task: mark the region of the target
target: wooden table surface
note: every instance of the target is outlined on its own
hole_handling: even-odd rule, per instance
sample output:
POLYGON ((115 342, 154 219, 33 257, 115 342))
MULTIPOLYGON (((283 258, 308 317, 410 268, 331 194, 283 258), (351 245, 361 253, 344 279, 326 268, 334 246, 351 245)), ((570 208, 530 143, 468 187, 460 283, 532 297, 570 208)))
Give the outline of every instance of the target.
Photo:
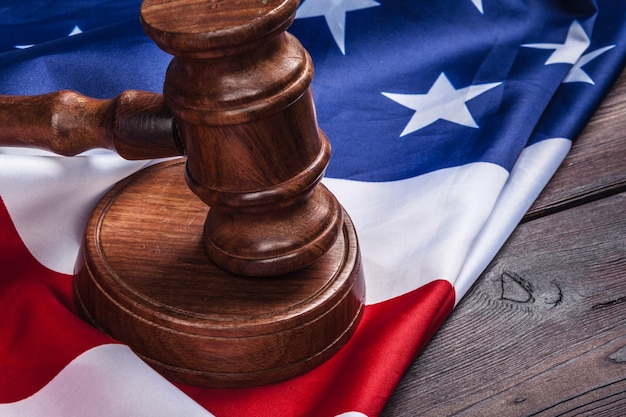
POLYGON ((467 294, 405 375, 383 412, 383 416, 579 416, 626 416, 626 70, 606 98, 558 171, 501 251, 467 294))

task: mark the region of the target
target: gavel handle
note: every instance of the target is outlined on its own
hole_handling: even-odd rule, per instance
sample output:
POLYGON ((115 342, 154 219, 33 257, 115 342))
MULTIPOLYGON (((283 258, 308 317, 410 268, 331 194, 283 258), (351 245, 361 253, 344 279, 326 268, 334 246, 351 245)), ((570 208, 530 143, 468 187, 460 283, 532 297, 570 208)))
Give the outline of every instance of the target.
POLYGON ((86 97, 75 92, 66 90, 56 92, 37 96, 14 96, 0 95, 0 146, 32 147, 49 150, 60 155, 72 156, 90 149, 103 148, 116 151, 123 158, 133 160, 177 156, 185 153, 177 133, 174 119, 165 104, 161 94, 130 90, 110 99, 103 100, 86 97))

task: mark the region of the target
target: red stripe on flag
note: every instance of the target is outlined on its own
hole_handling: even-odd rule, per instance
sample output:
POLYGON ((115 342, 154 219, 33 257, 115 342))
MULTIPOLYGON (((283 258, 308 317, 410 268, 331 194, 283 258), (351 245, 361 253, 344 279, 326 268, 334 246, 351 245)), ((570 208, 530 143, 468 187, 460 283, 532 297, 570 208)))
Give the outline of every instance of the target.
POLYGON ((74 307, 70 276, 52 271, 41 265, 30 253, 21 240, 11 220, 4 204, 0 198, 0 402, 13 402, 27 397, 38 391, 72 360, 87 349, 103 343, 110 343, 111 339, 91 327, 77 317, 74 307))
POLYGON ((454 289, 448 281, 437 280, 411 292, 387 301, 366 307, 362 320, 357 330, 346 346, 328 361, 310 372, 284 382, 248 389, 208 389, 179 385, 182 390, 217 416, 309 416, 313 417, 334 416, 349 411, 358 411, 370 416, 378 416, 403 374, 453 309, 455 297, 454 289))

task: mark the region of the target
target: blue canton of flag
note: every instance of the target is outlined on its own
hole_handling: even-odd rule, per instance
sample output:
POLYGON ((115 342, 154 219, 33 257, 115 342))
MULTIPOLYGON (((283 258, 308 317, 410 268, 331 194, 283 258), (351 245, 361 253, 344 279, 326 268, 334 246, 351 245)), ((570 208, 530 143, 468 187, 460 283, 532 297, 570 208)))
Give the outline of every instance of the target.
POLYGON ((140 5, 139 0, 111 1, 88 1, 66 0, 62 1, 36 0, 27 2, 11 0, 0 5, 0 94, 27 95, 41 94, 62 89, 71 89, 96 98, 108 98, 126 89, 139 89, 158 92, 162 90, 164 72, 171 57, 158 49, 142 30, 138 16, 140 5))
MULTIPOLYGON (((493 258, 562 161, 577 136, 626 63, 626 1, 615 0, 303 0, 289 31, 300 39, 313 58, 315 73, 312 86, 320 125, 331 141, 333 153, 324 181, 352 216, 360 241, 367 292, 363 318, 353 337, 337 355, 308 373, 280 383, 248 389, 217 390, 175 385, 154 372, 128 349, 80 321, 72 306, 71 276, 87 216, 100 197, 112 184, 151 162, 128 162, 107 151, 92 151, 70 159, 35 150, 0 148, 0 416, 47 415, 217 416, 276 415, 364 417, 378 416, 405 370, 493 258)), ((30 95, 70 88, 97 98, 112 97, 129 88, 160 92, 170 58, 142 33, 138 16, 140 0, 102 1, 95 0, 7 1, 0 5, 0 94, 30 95)))
POLYGON ((92 1, 88 2, 71 0, 52 1, 48 0, 32 0, 27 2, 11 0, 5 0, 0 7, 0 54, 15 49, 27 49, 36 45, 61 39, 99 28, 108 26, 113 22, 135 19, 139 10, 139 3, 135 1, 126 1, 113 3, 106 1, 92 1))
MULTIPOLYGON (((314 90, 321 125, 333 142, 334 158, 328 171, 328 176, 373 181, 386 181, 410 177, 436 169, 478 161, 493 162, 510 169, 568 72, 572 69, 571 81, 576 82, 593 61, 608 59, 610 68, 619 68, 623 53, 602 49, 614 44, 614 40, 604 38, 602 31, 614 37, 614 24, 596 21, 596 5, 592 2, 533 1, 522 8, 517 0, 483 6, 481 2, 457 1, 422 2, 353 0, 341 2, 342 8, 330 0, 305 0, 298 12, 297 19, 291 30, 309 50, 317 63, 314 90), (595 49, 604 55, 593 55, 595 49)), ((595 76, 611 80, 615 77, 615 71, 599 70, 595 76)), ((605 2, 619 14, 617 2, 605 2)), ((601 19, 614 18, 609 13, 601 19)), ((597 90, 606 91, 606 85, 597 90)))

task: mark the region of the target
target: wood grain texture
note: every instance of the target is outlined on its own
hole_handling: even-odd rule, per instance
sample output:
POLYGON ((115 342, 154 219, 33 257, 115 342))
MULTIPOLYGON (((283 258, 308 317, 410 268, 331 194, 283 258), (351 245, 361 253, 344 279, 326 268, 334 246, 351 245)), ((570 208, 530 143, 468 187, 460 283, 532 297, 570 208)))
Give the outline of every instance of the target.
POLYGON ((361 318, 365 293, 359 249, 352 223, 333 195, 320 183, 330 157, 330 142, 318 128, 310 86, 313 70, 310 57, 296 39, 283 31, 294 20, 297 0, 235 0, 227 2, 146 0, 141 7, 142 26, 161 48, 175 55, 166 73, 163 100, 174 116, 187 158, 150 167, 119 184, 103 198, 89 220, 74 283, 78 308, 91 323, 129 346, 161 373, 175 380, 195 385, 224 387, 266 384, 298 375, 325 361, 347 342, 361 318))
POLYGON ((184 185, 184 160, 175 160, 143 170, 117 185, 101 201, 90 219, 74 283, 79 309, 88 320, 108 334, 127 344, 160 372, 176 380, 190 384, 221 387, 258 385, 288 378, 310 369, 327 359, 345 344, 354 331, 362 313, 365 289, 355 231, 347 215, 339 240, 318 261, 306 268, 287 274, 260 279, 240 276, 225 271, 210 260, 203 248, 203 220, 210 209, 184 185))
POLYGON ((14 96, 0 95, 0 146, 33 147, 48 150, 66 156, 73 156, 90 149, 100 148, 113 150, 126 159, 149 159, 183 155, 184 150, 178 137, 172 114, 167 108, 161 95, 154 93, 131 90, 126 91, 111 99, 103 100, 87 97, 73 91, 63 90, 57 92, 36 96, 14 96))
POLYGON ((458 306, 405 376, 386 408, 384 416, 443 416, 452 415, 485 416, 574 415, 597 415, 618 416, 626 413, 626 278, 624 272, 626 268, 626 194, 622 193, 525 223, 516 230, 501 252, 458 306))
POLYGON ((260 1, 248 0, 145 0, 142 5, 141 20, 148 35, 163 49, 173 55, 197 58, 210 58, 227 55, 238 54, 246 50, 255 49, 262 41, 277 34, 281 34, 292 22, 299 3, 297 0, 264 0, 260 1))
POLYGON ((318 128, 310 85, 314 73, 311 58, 298 41, 284 31, 293 21, 298 2, 294 0, 233 0, 221 2, 208 2, 204 0, 145 0, 141 8, 141 22, 146 32, 160 47, 175 56, 168 68, 163 91, 165 102, 175 115, 187 155, 185 176, 192 191, 211 208, 204 229, 206 249, 213 261, 231 272, 251 276, 270 276, 293 271, 311 264, 331 248, 341 232, 343 212, 334 196, 318 186, 330 158, 330 146, 327 138, 318 128))

